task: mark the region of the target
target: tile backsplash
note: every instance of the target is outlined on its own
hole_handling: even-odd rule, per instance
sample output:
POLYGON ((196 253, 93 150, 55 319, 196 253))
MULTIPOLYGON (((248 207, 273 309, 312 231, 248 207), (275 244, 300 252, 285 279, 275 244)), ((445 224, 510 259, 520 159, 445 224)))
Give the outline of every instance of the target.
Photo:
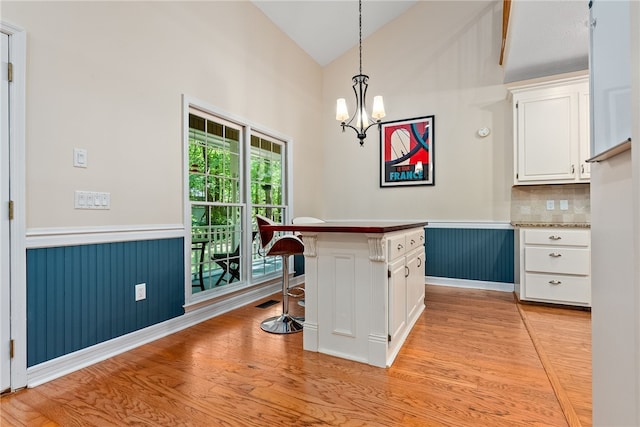
POLYGON ((564 223, 587 224, 591 222, 590 209, 590 184, 555 184, 553 185, 539 185, 513 186, 511 193, 511 223, 564 223), (548 201, 553 201, 553 209, 548 209, 548 201))

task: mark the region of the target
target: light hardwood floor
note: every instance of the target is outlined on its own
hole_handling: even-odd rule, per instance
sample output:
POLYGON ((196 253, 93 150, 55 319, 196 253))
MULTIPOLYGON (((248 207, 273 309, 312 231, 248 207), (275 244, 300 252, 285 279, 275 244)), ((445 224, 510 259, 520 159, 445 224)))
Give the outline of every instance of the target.
MULTIPOLYGON (((282 308, 278 304, 265 309, 247 306, 37 387, 1 397, 1 426, 79 425, 249 426, 568 426, 567 421, 511 293, 427 286, 425 310, 391 368, 383 369, 302 350, 302 334, 281 336, 268 334, 259 329, 259 321, 276 313, 282 308)), ((566 384, 579 388, 586 376, 575 383, 570 376, 566 384)), ((302 310, 293 301, 291 311, 302 310)), ((529 315, 530 325, 535 323, 535 315, 529 315)), ((590 411, 583 412, 590 425, 590 411)), ((556 354, 549 352, 549 358, 556 360, 556 354)))
POLYGON ((591 312, 572 309, 560 309, 536 305, 520 304, 519 308, 524 321, 529 330, 532 339, 565 414, 571 426, 591 427, 592 423, 592 381, 591 352, 591 312))

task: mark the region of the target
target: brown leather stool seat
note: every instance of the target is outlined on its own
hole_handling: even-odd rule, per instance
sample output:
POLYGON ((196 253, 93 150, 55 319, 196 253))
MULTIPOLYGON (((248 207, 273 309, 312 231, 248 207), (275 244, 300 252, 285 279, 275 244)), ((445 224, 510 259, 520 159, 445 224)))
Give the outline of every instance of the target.
MULTIPOLYGON (((266 256, 282 256, 282 272, 283 276, 282 295, 282 315, 272 317, 261 322, 261 329, 267 332, 279 334, 285 334, 298 332, 302 331, 304 319, 291 316, 288 312, 289 300, 289 277, 288 273, 289 257, 293 255, 304 253, 304 245, 300 238, 293 235, 285 235, 277 238, 266 254, 266 256)), ((275 224, 266 217, 256 215, 262 246, 264 248, 270 243, 274 236, 273 232, 263 229, 264 225, 275 224)))

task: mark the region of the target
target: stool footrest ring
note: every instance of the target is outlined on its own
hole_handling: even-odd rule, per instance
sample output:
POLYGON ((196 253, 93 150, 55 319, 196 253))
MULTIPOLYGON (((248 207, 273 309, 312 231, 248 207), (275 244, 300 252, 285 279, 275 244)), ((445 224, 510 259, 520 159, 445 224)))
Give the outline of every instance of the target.
POLYGON ((304 288, 299 287, 295 287, 288 290, 288 296, 295 298, 300 298, 304 297, 304 288))

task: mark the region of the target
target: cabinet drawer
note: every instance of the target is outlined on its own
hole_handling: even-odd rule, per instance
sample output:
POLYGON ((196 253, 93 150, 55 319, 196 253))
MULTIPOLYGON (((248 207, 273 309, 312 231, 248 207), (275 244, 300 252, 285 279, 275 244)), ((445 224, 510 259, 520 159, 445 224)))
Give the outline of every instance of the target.
POLYGON ((591 296, 590 278, 585 276, 568 276, 548 274, 533 274, 529 273, 525 275, 525 293, 526 299, 539 299, 553 301, 573 303, 590 304, 591 296))
POLYGON ((424 246, 424 230, 420 230, 418 231, 412 232, 406 236, 406 240, 407 252, 408 252, 416 248, 424 246))
POLYGON ((400 234, 402 235, 393 236, 389 238, 388 242, 389 248, 388 247, 389 255, 389 261, 392 261, 405 254, 407 250, 406 243, 406 234, 400 234))
POLYGON ((544 228, 540 229, 528 229, 524 230, 524 244, 539 244, 559 246, 573 246, 588 247, 590 244, 590 230, 579 230, 551 229, 544 228))
POLYGON ((525 271, 583 275, 590 275, 590 249, 545 247, 525 247, 525 271))

